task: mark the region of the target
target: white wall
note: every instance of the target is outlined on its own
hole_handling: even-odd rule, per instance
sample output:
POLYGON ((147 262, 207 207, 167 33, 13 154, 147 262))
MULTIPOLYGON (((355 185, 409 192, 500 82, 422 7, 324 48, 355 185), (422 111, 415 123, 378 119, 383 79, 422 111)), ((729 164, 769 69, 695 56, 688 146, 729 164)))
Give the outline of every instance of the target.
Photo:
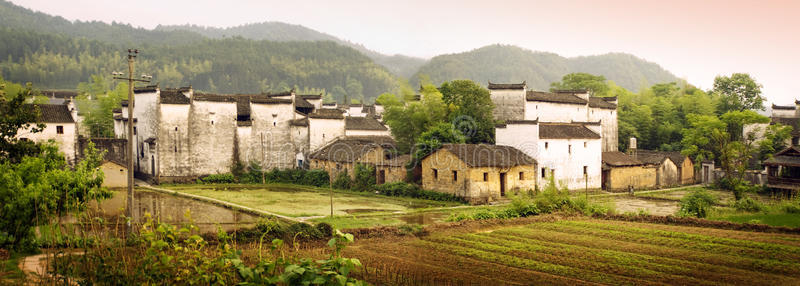
POLYGON ((346 135, 344 127, 345 121, 344 119, 331 119, 309 118, 309 127, 310 149, 312 153, 329 142, 340 136, 346 135))
POLYGON ((160 104, 160 118, 159 135, 156 143, 158 151, 157 157, 158 165, 157 175, 162 176, 193 176, 191 157, 191 148, 189 124, 190 104, 160 104))
MULTIPOLYGON (((496 89, 494 90, 490 90, 491 94, 491 99, 495 105, 495 109, 493 111, 494 118, 500 120, 523 120, 525 116, 526 89, 496 89)), ((529 119, 530 120, 536 119, 535 118, 529 119)))
POLYGON ((603 152, 614 151, 618 151, 618 129, 617 110, 611 109, 593 108, 589 108, 589 114, 588 121, 593 122, 601 121, 602 131, 597 133, 602 135, 603 152))
POLYGON ((539 171, 537 170, 539 180, 537 180, 541 189, 547 184, 547 180, 542 180, 542 168, 546 168, 549 177, 551 170, 555 170, 555 180, 560 188, 564 186, 571 190, 577 190, 584 189, 586 185, 583 172, 583 167, 586 166, 588 175, 588 188, 601 188, 601 182, 602 148, 600 139, 542 139, 538 142, 539 150, 537 159, 539 171), (571 145, 571 154, 569 150, 571 145))
POLYGON ((229 172, 233 162, 233 150, 235 146, 237 108, 235 102, 225 102, 203 101, 193 100, 189 122, 190 158, 194 175, 216 174, 229 172))
POLYGON ((345 136, 391 136, 389 130, 345 130, 345 136))
POLYGON ((57 144, 59 151, 63 153, 67 162, 71 164, 75 163, 76 154, 77 132, 75 123, 45 123, 45 127, 42 131, 35 133, 30 133, 29 130, 21 129, 18 131, 17 138, 25 138, 28 140, 35 142, 45 142, 52 140, 57 144), (63 134, 57 134, 57 126, 63 126, 63 134))
MULTIPOLYGON (((295 112, 292 104, 271 104, 253 103, 251 106, 251 117, 253 121, 249 147, 247 150, 240 150, 240 152, 247 152, 248 156, 248 160, 260 162, 261 166, 266 169, 277 168, 285 169, 294 167, 297 164, 294 162, 297 148, 293 140, 291 120, 295 119, 295 112), (264 144, 262 147, 262 135, 264 144)), ((241 141, 246 138, 240 138, 241 141)))
POLYGON ((787 118, 791 118, 796 116, 796 112, 795 110, 777 109, 772 109, 772 115, 770 116, 776 117, 787 118))
POLYGON ((540 122, 570 122, 574 121, 583 122, 589 121, 587 114, 588 106, 579 104, 569 104, 535 101, 526 101, 525 106, 525 120, 534 120, 538 118, 540 122))

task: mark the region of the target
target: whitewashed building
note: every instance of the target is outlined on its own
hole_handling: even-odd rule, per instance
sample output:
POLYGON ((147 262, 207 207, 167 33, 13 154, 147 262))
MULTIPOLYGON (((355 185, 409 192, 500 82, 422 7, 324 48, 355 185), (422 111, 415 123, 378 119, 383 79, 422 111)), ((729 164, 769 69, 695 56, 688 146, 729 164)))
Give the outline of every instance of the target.
POLYGON ((490 82, 488 87, 495 106, 494 117, 505 122, 496 126, 496 144, 511 146, 521 150, 538 162, 537 183, 540 187, 547 182, 546 178, 552 176, 559 185, 571 189, 600 188, 602 183, 602 152, 609 150, 616 151, 618 147, 617 136, 617 123, 616 98, 605 98, 593 97, 583 90, 575 90, 551 92, 528 91, 525 82, 517 84, 496 84, 490 82))
POLYGON ((60 152, 64 154, 66 161, 70 164, 75 164, 78 133, 76 121, 77 113, 73 101, 68 100, 60 104, 33 104, 25 105, 25 108, 29 108, 31 112, 38 112, 39 116, 39 121, 45 125, 43 130, 39 132, 30 132, 30 128, 26 129, 20 129, 17 134, 17 138, 21 140, 28 140, 36 142, 42 142, 53 141, 58 147, 60 152))

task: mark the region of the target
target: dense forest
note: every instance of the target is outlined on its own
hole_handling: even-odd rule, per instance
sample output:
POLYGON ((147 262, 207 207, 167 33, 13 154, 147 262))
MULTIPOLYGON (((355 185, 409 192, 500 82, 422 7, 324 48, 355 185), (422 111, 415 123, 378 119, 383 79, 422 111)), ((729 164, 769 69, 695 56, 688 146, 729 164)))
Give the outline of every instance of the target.
POLYGON ((463 53, 443 55, 435 57, 428 63, 421 67, 414 79, 421 75, 428 75, 432 82, 437 84, 454 79, 469 79, 485 85, 490 80, 494 82, 518 82, 527 81, 528 87, 537 90, 547 90, 552 82, 558 81, 566 74, 578 72, 600 75, 629 90, 635 91, 653 84, 671 82, 678 80, 675 76, 654 63, 648 62, 628 54, 616 53, 601 55, 570 58, 566 58, 553 53, 535 52, 514 46, 504 45, 491 45, 463 53))

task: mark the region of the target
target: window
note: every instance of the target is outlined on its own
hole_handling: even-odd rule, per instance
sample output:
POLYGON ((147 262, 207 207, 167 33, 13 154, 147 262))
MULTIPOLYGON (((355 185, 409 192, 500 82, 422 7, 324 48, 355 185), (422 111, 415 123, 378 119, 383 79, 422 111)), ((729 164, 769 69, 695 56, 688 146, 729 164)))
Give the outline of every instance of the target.
POLYGON ((452 171, 453 179, 454 182, 458 181, 457 180, 457 171, 452 171))
POLYGON ((276 121, 273 121, 273 126, 276 126, 276 121))
POLYGON ((340 164, 336 164, 336 169, 339 170, 341 169, 341 165, 340 164))
POLYGON ((587 146, 587 142, 583 142, 584 148, 588 147, 587 146))
POLYGON ((178 131, 178 127, 176 125, 175 130, 176 131, 178 131))
POLYGON ((519 180, 524 180, 524 172, 519 172, 519 180))
POLYGON ((568 145, 568 153, 571 154, 571 145, 568 145))
POLYGON ((298 168, 302 168, 303 166, 303 160, 298 160, 298 168))
POLYGON ((541 168, 541 177, 544 178, 546 177, 546 168, 541 168))
POLYGON ((485 172, 483 174, 483 181, 488 181, 488 174, 489 173, 485 172))
POLYGON ((538 110, 538 105, 535 105, 535 109, 538 110))
POLYGON ((212 125, 214 125, 214 121, 212 119, 211 124, 212 125))
POLYGON ((56 125, 56 130, 57 134, 62 134, 64 133, 63 126, 59 126, 61 125, 57 126, 56 125))
POLYGON ((588 168, 587 166, 583 166, 583 174, 586 175, 588 174, 588 168))
POLYGON ((133 134, 136 135, 137 135, 137 129, 134 125, 133 130, 133 134))
POLYGON ((547 143, 549 142, 545 142, 545 149, 547 149, 549 144, 547 143))
POLYGON ((434 179, 438 179, 438 171, 437 169, 433 169, 433 173, 434 179))

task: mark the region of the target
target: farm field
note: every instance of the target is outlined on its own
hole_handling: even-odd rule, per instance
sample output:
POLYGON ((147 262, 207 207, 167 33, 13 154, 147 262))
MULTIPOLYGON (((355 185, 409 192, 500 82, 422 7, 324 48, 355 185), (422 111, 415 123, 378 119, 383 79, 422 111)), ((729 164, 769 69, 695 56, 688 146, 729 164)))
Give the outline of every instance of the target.
MULTIPOLYGON (((284 184, 269 184, 265 185, 184 185, 162 186, 163 188, 180 192, 208 197, 292 217, 304 217, 325 216, 330 214, 330 195, 327 189, 304 186, 284 184)), ((436 207, 458 206, 460 203, 432 201, 419 199, 383 196, 367 193, 362 193, 339 191, 334 191, 334 216, 349 216, 367 213, 387 213, 417 209, 436 207)))
POLYGON ((693 227, 575 218, 574 219, 536 222, 520 226, 503 226, 486 229, 436 231, 422 238, 365 240, 345 249, 345 255, 360 259, 366 267, 356 274, 374 284, 419 284, 452 285, 470 284, 493 285, 509 284, 542 285, 608 284, 617 285, 653 285, 657 284, 700 285, 734 284, 739 285, 797 285, 800 281, 800 235, 749 232, 693 227))

